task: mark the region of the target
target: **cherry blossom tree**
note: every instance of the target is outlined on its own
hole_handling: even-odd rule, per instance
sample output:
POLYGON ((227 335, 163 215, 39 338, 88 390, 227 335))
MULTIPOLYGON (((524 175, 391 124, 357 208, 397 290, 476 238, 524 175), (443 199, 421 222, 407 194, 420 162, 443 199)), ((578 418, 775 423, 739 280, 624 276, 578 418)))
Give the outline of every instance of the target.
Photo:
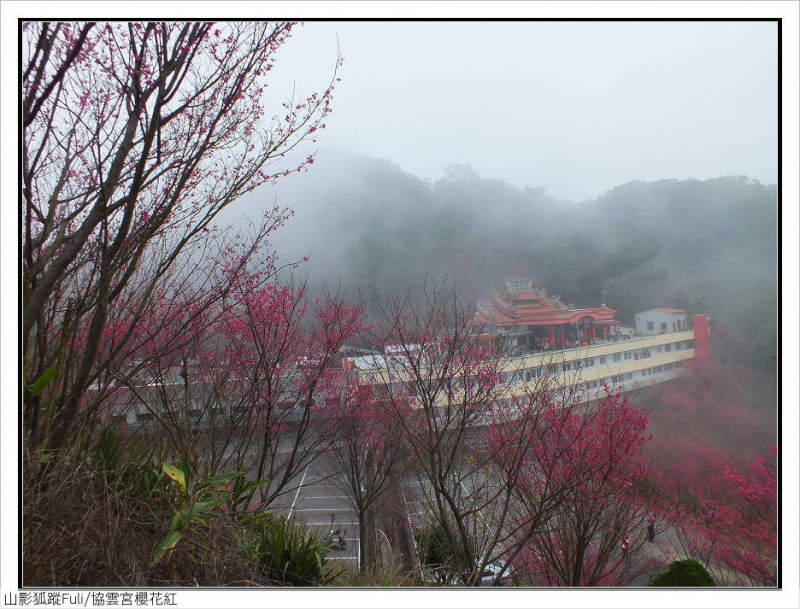
POLYGON ((748 471, 743 471, 737 467, 723 462, 719 464, 719 475, 712 481, 710 490, 703 488, 694 491, 692 503, 679 504, 671 515, 680 551, 704 565, 718 585, 777 586, 777 540, 778 536, 776 447, 772 447, 768 456, 754 455, 748 471))
POLYGON ((374 343, 382 348, 382 354, 373 358, 367 369, 384 391, 399 430, 398 436, 408 453, 416 484, 406 486, 404 491, 420 508, 419 529, 442 530, 450 561, 446 579, 472 585, 478 585, 485 566, 501 552, 492 542, 503 528, 502 507, 491 513, 503 491, 489 485, 484 471, 491 457, 483 448, 488 409, 503 395, 502 363, 489 344, 482 341, 480 328, 475 326, 474 300, 453 285, 438 286, 425 285, 420 291, 393 292, 376 297, 374 307, 380 320, 373 327, 374 343))
MULTIPOLYGON (((476 325, 472 301, 452 286, 444 290, 437 286, 423 291, 422 297, 395 293, 378 301, 383 320, 374 327, 383 353, 367 362, 366 368, 386 391, 388 401, 397 411, 400 435, 410 455, 417 483, 405 487, 421 514, 421 531, 436 531, 437 555, 447 563, 439 566, 439 581, 478 585, 489 562, 502 565, 493 575, 497 584, 510 569, 532 569, 531 552, 537 542, 558 544, 556 524, 561 526, 578 553, 571 557, 573 572, 561 585, 583 585, 625 581, 623 574, 634 572, 620 557, 618 545, 626 528, 638 526, 647 513, 631 486, 641 482, 644 470, 639 455, 647 419, 618 396, 610 396, 597 407, 586 404, 570 383, 556 374, 556 361, 528 363, 525 358, 501 358, 481 337, 481 328, 476 325), (584 521, 579 528, 569 517, 577 512, 584 521)), ((540 577, 544 567, 534 569, 540 577)))
POLYGON ((525 571, 533 584, 544 586, 616 586, 625 585, 654 566, 634 559, 646 540, 645 532, 651 514, 649 505, 642 493, 642 485, 648 472, 640 451, 646 440, 647 416, 640 410, 631 408, 621 394, 610 394, 596 403, 547 409, 542 416, 542 431, 535 439, 525 484, 520 485, 525 505, 541 497, 541 488, 557 488, 556 501, 539 528, 527 540, 516 564, 525 571))
MULTIPOLYGON (((280 210, 270 210, 261 225, 252 227, 252 234, 234 236, 230 230, 213 229, 193 253, 185 252, 155 285, 151 273, 160 263, 150 257, 143 259, 112 307, 103 330, 90 388, 83 395, 77 415, 78 423, 108 421, 110 417, 125 418, 120 403, 119 387, 127 387, 127 399, 146 406, 150 400, 135 396, 135 388, 150 385, 157 379, 173 389, 184 382, 178 376, 205 346, 209 327, 227 310, 226 302, 235 284, 247 275, 250 282, 267 282, 279 272, 272 255, 258 253, 269 235, 284 220, 280 210), (260 267, 257 273, 248 270, 253 265, 260 267)), ((56 377, 57 382, 49 396, 52 400, 68 390, 77 370, 65 363, 79 358, 85 346, 87 325, 76 323, 61 336, 49 337, 54 341, 61 341, 59 359, 62 369, 56 377), (69 334, 71 340, 62 340, 69 334)), ((50 421, 44 420, 40 423, 34 418, 30 427, 47 429, 50 421)), ((32 411, 48 413, 49 407, 32 411)), ((155 410, 150 413, 154 418, 161 415, 155 410)))
MULTIPOLYGON (((181 307, 166 318, 170 321, 139 328, 141 349, 137 353, 137 374, 116 375, 126 390, 130 402, 117 405, 116 413, 135 403, 155 422, 156 432, 171 455, 189 459, 193 468, 204 475, 227 471, 245 471, 248 479, 264 481, 258 486, 258 499, 251 507, 263 511, 285 492, 293 477, 329 447, 332 414, 326 404, 338 394, 344 378, 339 350, 361 331, 361 310, 336 292, 311 300, 306 287, 280 278, 280 273, 237 272, 235 284, 227 285, 227 294, 210 305, 199 307, 199 314, 192 318, 192 307, 181 307), (172 332, 177 326, 183 330, 176 341, 172 332)), ((182 303, 193 301, 194 293, 187 289, 175 296, 182 303)))
POLYGON ((664 475, 672 478, 670 485, 683 490, 690 486, 694 489, 719 475, 718 463, 725 460, 740 467, 746 467, 749 455, 741 450, 741 446, 751 446, 755 452, 765 452, 776 440, 777 425, 773 377, 737 366, 711 361, 698 363, 693 360, 687 367, 680 384, 667 384, 654 387, 648 400, 650 415, 650 427, 655 439, 646 446, 647 459, 664 475), (772 385, 772 392, 765 391, 772 385))
MULTIPOLYGON (((524 564, 524 549, 529 540, 543 528, 569 488, 572 481, 557 480, 540 456, 552 449, 544 443, 544 437, 549 431, 549 421, 554 413, 563 413, 580 406, 580 395, 567 384, 565 388, 558 382, 555 357, 536 362, 530 368, 525 358, 514 358, 511 371, 505 371, 500 378, 512 379, 504 382, 502 397, 486 407, 485 422, 481 436, 480 453, 485 456, 478 471, 482 484, 475 488, 483 493, 482 522, 493 522, 492 528, 484 526, 481 546, 484 550, 481 562, 497 562, 504 567, 494 574, 496 584, 508 573, 511 565, 524 564)), ((552 469, 554 461, 546 459, 552 469)), ((477 577, 470 583, 479 583, 477 577)))
POLYGON ((344 373, 341 363, 341 349, 362 331, 362 312, 359 306, 350 304, 341 293, 332 293, 311 302, 305 287, 275 284, 256 290, 246 287, 237 294, 238 306, 233 308, 234 315, 220 331, 225 340, 223 361, 231 362, 231 368, 246 385, 244 395, 254 414, 240 432, 249 441, 241 443, 243 454, 250 453, 251 436, 256 456, 253 465, 256 477, 269 481, 261 490, 261 503, 269 506, 287 486, 293 477, 329 446, 332 439, 329 431, 333 414, 327 407, 327 402, 338 397, 344 373))
POLYGON ((268 109, 268 86, 277 51, 289 40, 293 23, 241 22, 237 23, 181 22, 54 23, 30 22, 23 24, 22 63, 22 211, 23 357, 26 384, 25 417, 31 437, 55 450, 62 446, 76 422, 85 395, 97 378, 104 333, 117 305, 145 259, 149 261, 149 281, 136 287, 142 312, 163 278, 180 261, 182 252, 202 244, 217 214, 244 194, 289 173, 305 170, 314 158, 280 166, 281 158, 323 128, 331 107, 336 75, 323 92, 296 99, 289 97, 280 107, 268 109), (63 375, 69 361, 70 376, 63 375))
MULTIPOLYGON (((356 368, 348 374, 338 396, 331 395, 327 402, 329 429, 332 436, 330 449, 331 463, 335 480, 344 479, 342 486, 356 511, 359 526, 360 570, 365 573, 378 564, 377 515, 390 497, 391 486, 397 474, 405 473, 405 448, 400 435, 399 412, 386 400, 384 388, 368 376, 364 377, 356 368)), ((397 404, 399 410, 403 405, 397 404)))
POLYGON ((655 439, 645 448, 652 466, 661 509, 665 514, 665 521, 676 541, 673 548, 676 554, 687 556, 706 566, 718 585, 775 585, 776 577, 775 567, 777 534, 776 511, 777 478, 773 447, 776 429, 774 406, 762 388, 775 381, 761 374, 711 360, 689 368, 680 386, 671 387, 662 395, 656 394, 658 406, 653 409, 650 420, 655 439), (756 454, 752 463, 748 463, 748 452, 740 449, 749 445, 756 454))

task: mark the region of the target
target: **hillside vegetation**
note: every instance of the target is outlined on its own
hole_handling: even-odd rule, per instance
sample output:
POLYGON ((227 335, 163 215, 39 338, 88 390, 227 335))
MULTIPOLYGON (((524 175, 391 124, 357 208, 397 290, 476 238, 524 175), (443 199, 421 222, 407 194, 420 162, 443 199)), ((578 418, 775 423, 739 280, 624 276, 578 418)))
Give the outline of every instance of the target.
MULTIPOLYGON (((603 302, 619 311, 619 319, 632 325, 634 313, 656 307, 674 307, 711 315, 717 338, 718 358, 762 369, 774 367, 776 353, 777 305, 777 188, 740 177, 724 177, 708 180, 663 180, 655 182, 633 182, 616 187, 595 199, 578 203, 555 201, 540 188, 516 188, 497 180, 481 179, 469 166, 450 166, 444 179, 429 183, 406 173, 391 163, 343 153, 321 155, 315 170, 300 180, 280 185, 277 201, 296 209, 297 215, 274 238, 276 249, 287 259, 311 255, 310 276, 311 284, 388 287, 445 275, 483 292, 501 287, 505 276, 529 276, 566 302, 581 306, 598 306, 603 302)), ((274 199, 261 199, 256 204, 273 205, 274 199)))

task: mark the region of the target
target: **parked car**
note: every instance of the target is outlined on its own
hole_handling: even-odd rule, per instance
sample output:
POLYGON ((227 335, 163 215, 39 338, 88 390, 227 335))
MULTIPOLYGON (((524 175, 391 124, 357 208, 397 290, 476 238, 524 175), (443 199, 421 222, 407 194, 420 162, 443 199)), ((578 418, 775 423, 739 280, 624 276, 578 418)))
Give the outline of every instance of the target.
MULTIPOLYGON (((503 570, 504 566, 498 562, 494 562, 486 565, 481 578, 481 586, 491 586, 495 585, 495 581, 498 574, 503 570)), ((510 586, 512 582, 512 575, 510 567, 502 575, 497 585, 504 586, 510 586)))

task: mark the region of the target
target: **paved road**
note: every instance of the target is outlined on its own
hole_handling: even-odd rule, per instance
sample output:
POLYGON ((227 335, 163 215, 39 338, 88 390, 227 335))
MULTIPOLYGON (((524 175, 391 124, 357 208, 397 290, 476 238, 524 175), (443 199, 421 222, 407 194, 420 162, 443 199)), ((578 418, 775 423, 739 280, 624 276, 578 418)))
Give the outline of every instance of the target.
MULTIPOLYGON (((276 511, 298 517, 307 523, 311 528, 324 534, 331 530, 331 520, 333 515, 333 529, 340 527, 348 547, 343 551, 330 550, 327 555, 328 561, 334 561, 350 569, 357 570, 359 563, 359 529, 356 512, 352 507, 346 494, 343 476, 332 474, 330 464, 323 456, 297 475, 292 488, 274 507, 276 511)), ((429 482, 409 478, 402 486, 400 495, 403 501, 404 519, 414 531, 424 525, 424 496, 430 493, 429 482)), ((668 556, 674 551, 668 535, 663 533, 657 536, 654 544, 645 543, 636 557, 636 561, 668 556)), ((630 586, 646 586, 652 574, 647 574, 632 582, 630 586)), ((464 493, 469 493, 465 486, 464 493)))
POLYGON ((357 569, 359 562, 359 530, 356 511, 352 507, 344 490, 344 476, 331 474, 329 464, 321 457, 299 474, 296 490, 288 494, 274 506, 277 511, 302 519, 314 530, 326 535, 332 529, 340 528, 347 545, 345 550, 330 550, 326 558, 331 561, 341 561, 343 565, 357 569))
MULTIPOLYGON (((357 570, 360 559, 359 537, 360 533, 357 516, 344 489, 346 488, 344 476, 331 473, 332 468, 327 458, 322 456, 300 473, 291 484, 292 490, 273 506, 276 511, 300 518, 313 529, 323 534, 327 533, 332 529, 340 528, 347 545, 344 551, 330 550, 327 555, 327 560, 340 561, 342 565, 357 570)), ((424 503, 421 498, 429 492, 429 483, 422 484, 414 479, 409 479, 400 489, 402 504, 398 506, 402 512, 402 521, 408 523, 413 531, 422 527, 424 520, 424 503)))

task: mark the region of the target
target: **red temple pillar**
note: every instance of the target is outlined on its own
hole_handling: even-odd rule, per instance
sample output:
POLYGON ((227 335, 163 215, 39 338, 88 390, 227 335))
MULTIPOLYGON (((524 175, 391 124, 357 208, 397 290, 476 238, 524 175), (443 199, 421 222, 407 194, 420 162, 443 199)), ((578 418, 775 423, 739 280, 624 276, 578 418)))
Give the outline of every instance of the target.
POLYGON ((565 338, 564 326, 563 323, 560 327, 561 340, 561 344, 560 346, 562 349, 565 348, 566 341, 565 338))
POLYGON ((604 334, 604 339, 607 340, 608 340, 608 326, 606 325, 603 326, 604 334))
POLYGON ((554 326, 550 325, 550 346, 551 348, 555 348, 555 331, 554 326))
POLYGON ((596 325, 593 323, 591 327, 592 329, 592 341, 595 342, 596 342, 597 339, 596 334, 596 325))

